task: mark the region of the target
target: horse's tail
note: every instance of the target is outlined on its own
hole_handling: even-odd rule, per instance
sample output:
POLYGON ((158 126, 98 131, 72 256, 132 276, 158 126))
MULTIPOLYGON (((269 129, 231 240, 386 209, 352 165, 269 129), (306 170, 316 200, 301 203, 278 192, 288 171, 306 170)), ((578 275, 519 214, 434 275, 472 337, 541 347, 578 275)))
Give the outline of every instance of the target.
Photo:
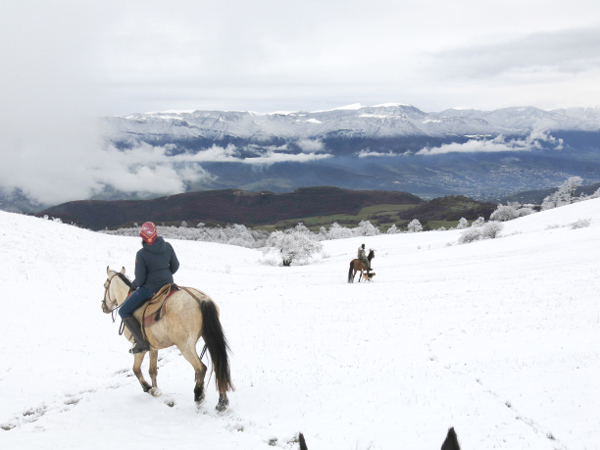
POLYGON ((231 380, 228 355, 229 347, 220 322, 217 307, 213 301, 201 301, 200 307, 203 318, 203 322, 202 327, 203 331, 202 335, 211 357, 213 363, 217 387, 220 392, 225 392, 234 389, 231 380))
POLYGON ((348 275, 348 283, 351 283, 353 280, 353 261, 351 261, 350 264, 348 275))

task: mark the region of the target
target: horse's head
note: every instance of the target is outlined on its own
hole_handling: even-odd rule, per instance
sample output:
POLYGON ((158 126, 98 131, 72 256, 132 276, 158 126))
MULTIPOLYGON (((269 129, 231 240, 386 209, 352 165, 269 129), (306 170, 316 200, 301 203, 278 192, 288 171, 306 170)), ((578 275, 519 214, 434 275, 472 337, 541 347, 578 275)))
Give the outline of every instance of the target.
POLYGON ((372 249, 371 248, 368 256, 369 261, 370 260, 375 257, 375 251, 372 249))
POLYGON ((103 312, 107 314, 111 313, 119 307, 119 299, 122 295, 123 290, 121 286, 125 284, 125 269, 123 266, 120 272, 114 271, 107 267, 107 273, 108 277, 104 284, 105 291, 103 300, 101 304, 103 312), (113 282, 115 278, 124 283, 113 282))

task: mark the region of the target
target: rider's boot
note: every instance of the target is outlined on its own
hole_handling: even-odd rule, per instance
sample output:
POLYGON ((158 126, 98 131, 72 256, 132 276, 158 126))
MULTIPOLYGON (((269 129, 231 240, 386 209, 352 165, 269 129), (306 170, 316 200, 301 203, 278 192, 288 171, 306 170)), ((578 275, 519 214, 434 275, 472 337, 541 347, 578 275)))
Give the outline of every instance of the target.
POLYGON ((145 352, 150 350, 150 345, 143 337, 140 324, 136 318, 132 316, 122 319, 125 325, 131 333, 134 338, 135 342, 135 346, 128 351, 133 354, 145 352))

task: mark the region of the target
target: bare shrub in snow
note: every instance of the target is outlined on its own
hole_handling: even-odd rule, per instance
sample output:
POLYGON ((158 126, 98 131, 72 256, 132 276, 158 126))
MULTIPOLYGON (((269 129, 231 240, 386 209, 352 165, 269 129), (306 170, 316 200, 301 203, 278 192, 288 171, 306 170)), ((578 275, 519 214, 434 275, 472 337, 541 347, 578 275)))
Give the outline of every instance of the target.
POLYGON ((459 229, 464 229, 468 228, 469 225, 467 219, 466 220, 463 216, 459 221, 456 228, 459 229))
POLYGON ((586 227, 590 226, 591 222, 591 218, 586 218, 588 219, 580 219, 570 225, 571 229, 585 228, 586 227))
POLYGON ((481 228, 481 239, 493 239, 499 237, 500 234, 503 228, 503 224, 497 221, 490 221, 481 228))
POLYGON ((468 243, 479 240, 492 239, 499 237, 500 233, 503 228, 503 224, 499 222, 495 221, 488 222, 481 225, 474 224, 480 220, 478 218, 478 221, 474 222, 471 227, 464 231, 461 235, 458 242, 461 244, 468 243))
POLYGON ((532 208, 522 206, 517 203, 509 202, 505 205, 499 204, 497 208, 490 216, 490 220, 494 221, 498 221, 502 222, 511 220, 528 215, 534 212, 532 208))
POLYGON ((423 228, 419 220, 417 219, 413 219, 408 225, 408 232, 420 232, 424 229, 423 228))
POLYGON ((461 244, 468 243, 478 240, 481 238, 481 229, 478 227, 473 227, 466 229, 461 235, 458 242, 461 244))

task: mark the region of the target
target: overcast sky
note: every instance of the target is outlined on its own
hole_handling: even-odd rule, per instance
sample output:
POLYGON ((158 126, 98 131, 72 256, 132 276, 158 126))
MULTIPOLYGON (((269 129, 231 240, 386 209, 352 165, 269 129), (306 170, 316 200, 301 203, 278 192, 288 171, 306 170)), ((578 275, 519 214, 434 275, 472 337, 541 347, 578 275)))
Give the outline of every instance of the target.
POLYGON ((137 112, 208 109, 266 112, 329 109, 353 103, 372 105, 391 102, 411 104, 429 113, 455 107, 491 110, 508 106, 532 105, 545 109, 576 106, 600 106, 600 2, 588 0, 418 1, 376 0, 307 0, 287 3, 280 0, 228 1, 201 0, 133 1, 20 0, 0 2, 0 149, 3 157, 20 148, 20 159, 5 159, 0 169, 0 185, 15 184, 25 175, 14 171, 28 160, 32 179, 46 174, 49 166, 64 168, 53 176, 70 177, 74 167, 88 167, 99 159, 77 150, 95 145, 90 119, 103 115, 125 115, 137 112))
POLYGON ((389 102, 408 103, 430 112, 455 107, 494 109, 505 106, 532 105, 547 109, 558 107, 600 105, 600 2, 588 0, 419 1, 375 0, 366 1, 330 0, 291 2, 268 0, 215 2, 198 0, 99 2, 26 0, 1 3, 0 12, 2 94, 17 104, 41 104, 46 108, 63 96, 66 103, 81 101, 103 115, 123 115, 135 112, 181 109, 226 109, 262 111, 328 109, 352 103, 370 105, 389 102))

